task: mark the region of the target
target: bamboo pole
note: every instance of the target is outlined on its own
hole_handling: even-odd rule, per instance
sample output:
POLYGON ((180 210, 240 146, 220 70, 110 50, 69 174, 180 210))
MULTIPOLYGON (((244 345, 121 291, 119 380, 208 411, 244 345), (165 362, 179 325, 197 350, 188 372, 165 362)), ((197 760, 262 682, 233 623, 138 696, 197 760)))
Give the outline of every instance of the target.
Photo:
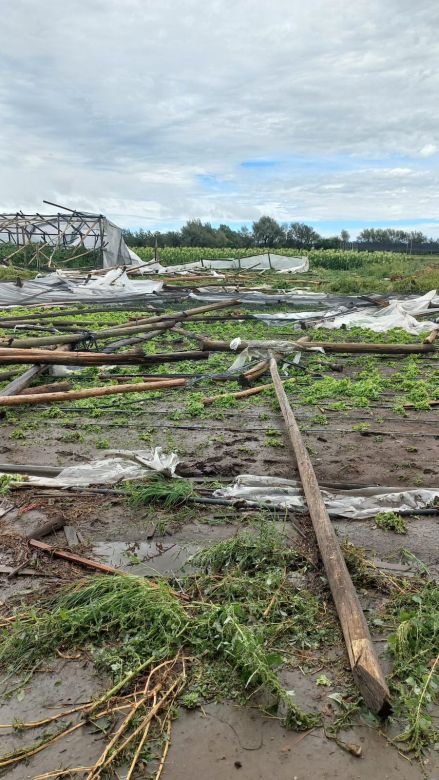
POLYGON ((365 353, 400 354, 421 353, 435 351, 434 343, 411 343, 407 344, 389 343, 331 342, 327 342, 268 340, 242 340, 237 350, 231 350, 229 342, 219 341, 206 338, 198 340, 202 343, 203 349, 210 351, 231 351, 240 352, 247 348, 265 350, 287 353, 299 350, 304 351, 309 349, 322 348, 325 352, 344 353, 365 353))
POLYGON ((355 682, 370 709, 377 714, 386 715, 391 711, 389 691, 375 651, 364 615, 321 494, 314 470, 294 415, 284 390, 275 359, 271 357, 270 370, 280 407, 287 428, 288 436, 294 452, 319 549, 341 625, 355 682))
POLYGON ((153 391, 160 389, 167 389, 176 387, 180 387, 186 384, 186 379, 175 379, 173 380, 168 380, 130 384, 88 388, 76 391, 22 395, 6 396, 0 396, 0 407, 7 406, 17 406, 29 404, 33 404, 50 403, 62 401, 70 401, 84 398, 97 397, 115 394, 133 393, 153 391))

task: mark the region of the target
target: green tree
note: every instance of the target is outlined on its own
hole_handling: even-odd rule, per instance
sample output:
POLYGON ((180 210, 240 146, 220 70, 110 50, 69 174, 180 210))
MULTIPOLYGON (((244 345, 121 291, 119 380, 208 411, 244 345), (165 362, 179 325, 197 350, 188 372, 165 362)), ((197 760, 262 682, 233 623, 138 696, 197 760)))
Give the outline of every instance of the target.
POLYGON ((319 234, 310 226, 303 223, 296 222, 290 224, 287 233, 287 241, 290 246, 301 248, 310 248, 315 244, 319 242, 321 238, 319 234))
POLYGON ((258 221, 253 223, 252 230, 254 242, 256 246, 272 247, 281 246, 285 240, 285 232, 276 220, 268 216, 262 216, 258 221))

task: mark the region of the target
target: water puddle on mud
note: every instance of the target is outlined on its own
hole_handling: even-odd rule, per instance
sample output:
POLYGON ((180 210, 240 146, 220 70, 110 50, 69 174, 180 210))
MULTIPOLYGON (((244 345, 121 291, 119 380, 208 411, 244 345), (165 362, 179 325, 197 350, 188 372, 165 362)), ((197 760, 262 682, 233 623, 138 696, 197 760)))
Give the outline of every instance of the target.
POLYGON ((183 571, 187 573, 194 571, 193 567, 185 565, 187 560, 200 549, 200 545, 174 543, 144 542, 104 541, 96 544, 93 548, 93 557, 98 559, 125 572, 144 576, 157 574, 168 575, 174 575, 183 571))

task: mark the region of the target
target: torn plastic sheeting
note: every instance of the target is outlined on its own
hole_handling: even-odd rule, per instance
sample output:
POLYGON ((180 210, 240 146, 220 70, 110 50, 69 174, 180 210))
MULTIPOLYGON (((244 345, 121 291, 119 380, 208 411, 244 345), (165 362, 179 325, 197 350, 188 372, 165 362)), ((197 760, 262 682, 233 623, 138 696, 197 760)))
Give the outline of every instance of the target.
POLYGON ((372 307, 358 311, 344 313, 328 322, 322 321, 318 323, 316 327, 324 327, 330 329, 336 329, 344 326, 348 328, 353 327, 361 327, 368 328, 376 332, 386 332, 394 328, 400 328, 411 334, 418 335, 423 332, 433 330, 437 325, 435 321, 416 320, 415 316, 426 312, 432 306, 439 304, 439 297, 434 289, 422 297, 408 299, 393 299, 388 306, 381 308, 372 307))
POLYGON ((10 282, 0 282, 0 306, 28 305, 35 303, 66 303, 95 301, 104 303, 151 295, 161 291, 163 286, 162 282, 144 281, 135 281, 130 279, 125 272, 118 269, 112 269, 103 276, 84 280, 74 280, 61 272, 57 271, 42 277, 31 280, 23 280, 21 288, 10 282))
POLYGON ((137 451, 124 451, 110 450, 105 458, 64 468, 56 477, 49 477, 29 476, 25 482, 42 487, 87 487, 91 485, 108 484, 113 485, 123 481, 142 478, 153 472, 175 477, 175 470, 180 461, 175 453, 165 454, 160 446, 154 449, 137 451))
MULTIPOLYGON (((306 351, 324 353, 324 349, 317 344, 311 347, 311 342, 304 345, 293 341, 273 340, 250 340, 244 339, 245 348, 240 351, 250 353, 252 357, 261 357, 266 358, 269 351, 274 351, 280 353, 290 354, 306 346, 306 351)), ((229 346, 232 351, 238 350, 244 341, 238 336, 230 342, 229 346)), ((235 367, 236 360, 233 365, 235 367)))
MULTIPOLYGON (((320 489, 329 514, 354 519, 366 519, 384 511, 418 510, 431 506, 439 496, 439 489, 429 489, 425 488, 404 490, 397 487, 370 487, 347 490, 338 490, 320 489)), ((288 508, 304 511, 306 507, 301 481, 267 476, 245 475, 238 476, 234 484, 215 491, 214 496, 234 500, 265 503, 284 509, 288 508)))
POLYGON ((269 324, 277 325, 279 322, 300 321, 311 319, 318 320, 320 321, 335 317, 347 311, 347 307, 342 306, 334 310, 323 313, 320 311, 281 312, 272 314, 268 313, 259 313, 252 315, 257 319, 265 321, 269 324))
POLYGON ((268 253, 241 258, 215 259, 207 259, 195 262, 163 267, 160 263, 154 261, 142 267, 142 273, 149 272, 164 274, 182 274, 195 271, 212 270, 235 270, 274 271, 280 273, 300 273, 309 271, 309 261, 307 256, 287 256, 268 253))

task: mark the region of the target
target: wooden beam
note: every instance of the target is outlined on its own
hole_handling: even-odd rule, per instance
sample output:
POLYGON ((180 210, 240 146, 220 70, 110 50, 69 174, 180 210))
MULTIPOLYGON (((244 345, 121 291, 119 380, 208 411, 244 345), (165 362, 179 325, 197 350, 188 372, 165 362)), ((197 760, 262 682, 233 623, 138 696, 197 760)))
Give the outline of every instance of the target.
POLYGON ((386 716, 391 711, 389 691, 374 648, 367 624, 333 527, 321 494, 314 470, 294 415, 286 396, 278 370, 276 360, 272 357, 270 361, 270 370, 279 404, 286 424, 288 436, 294 452, 308 507, 321 556, 342 629, 355 682, 371 711, 386 716))

